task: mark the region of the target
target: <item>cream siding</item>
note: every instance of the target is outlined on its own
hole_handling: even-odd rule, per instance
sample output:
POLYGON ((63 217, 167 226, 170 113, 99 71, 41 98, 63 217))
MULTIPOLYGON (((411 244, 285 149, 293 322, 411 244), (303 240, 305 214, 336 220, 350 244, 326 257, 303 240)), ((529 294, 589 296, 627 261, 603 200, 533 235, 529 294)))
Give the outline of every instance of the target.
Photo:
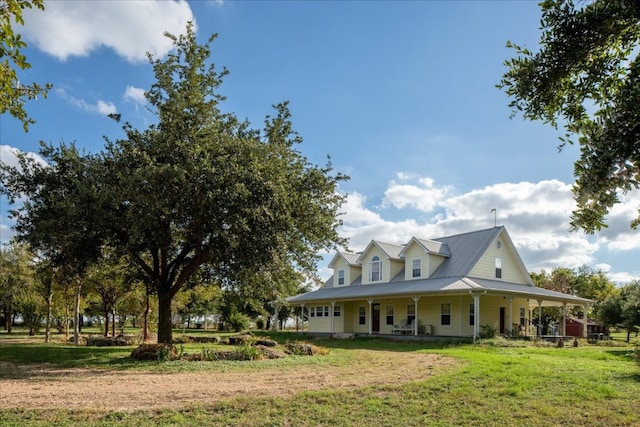
POLYGON ((360 276, 361 272, 361 268, 347 263, 341 256, 333 264, 333 274, 332 287, 347 286, 351 284, 360 276), (341 269, 345 271, 345 281, 344 285, 338 285, 339 277, 339 273, 338 273, 341 269))
POLYGON ((435 272, 440 265, 446 260, 446 257, 431 254, 430 256, 429 254, 429 276, 435 272))
POLYGON ((405 266, 405 280, 414 280, 418 278, 413 277, 412 272, 413 268, 412 267, 413 260, 420 259, 421 265, 421 275, 419 278, 427 278, 429 273, 429 256, 421 246, 415 243, 411 243, 410 247, 406 248, 404 252, 405 266))
MULTIPOLYGON (((395 260, 383 260, 383 265, 387 264, 386 265, 390 266, 387 269, 389 273, 386 275, 383 274, 383 281, 388 282, 399 274, 403 270, 404 266, 404 262, 400 260, 395 260)), ((384 269, 383 272, 384 274, 384 269)))
POLYGON ((401 271, 404 266, 403 260, 390 260, 385 253, 376 246, 373 246, 361 257, 362 261, 362 283, 366 284, 387 283, 401 271), (377 256, 382 262, 382 273, 380 281, 372 282, 370 280, 370 264, 374 256, 377 256))
POLYGON ((501 235, 497 240, 492 243, 472 269, 469 276, 494 280, 501 280, 507 282, 528 285, 528 277, 521 267, 517 257, 501 235), (502 277, 496 279, 495 268, 495 261, 496 257, 501 258, 502 270, 502 277), (501 247, 498 248, 496 242, 501 241, 501 247))

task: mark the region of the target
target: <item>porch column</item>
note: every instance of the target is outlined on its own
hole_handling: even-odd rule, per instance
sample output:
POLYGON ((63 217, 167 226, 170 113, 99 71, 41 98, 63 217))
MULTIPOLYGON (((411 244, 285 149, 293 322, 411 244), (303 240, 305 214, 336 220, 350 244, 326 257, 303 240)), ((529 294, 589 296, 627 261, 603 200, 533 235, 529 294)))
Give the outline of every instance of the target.
POLYGON ((374 299, 367 299, 367 301, 369 305, 369 315, 368 330, 368 334, 371 335, 372 335, 372 327, 373 317, 372 308, 372 304, 374 301, 374 299))
POLYGON ((304 315, 305 303, 301 303, 301 331, 304 332, 304 315))
POLYGON ((583 311, 583 328, 582 337, 587 339, 588 335, 588 327, 587 329, 588 321, 588 305, 583 305, 581 307, 583 311))
POLYGON ((415 307, 414 309, 415 313, 414 330, 414 335, 418 335, 418 302, 420 298, 420 296, 413 296, 412 298, 414 302, 415 307))
POLYGON ((562 332, 561 332, 563 337, 566 336, 566 330, 567 312, 567 307, 566 303, 563 303, 563 317, 562 332))
POLYGON ((472 295, 474 302, 474 319, 473 332, 473 336, 474 344, 479 335, 479 312, 480 314, 479 306, 479 302, 480 294, 470 291, 468 292, 472 295))
POLYGON ((336 302, 337 301, 332 301, 330 302, 331 306, 330 320, 331 322, 331 334, 333 334, 335 333, 334 324, 334 309, 336 302))
POLYGON ((542 305, 542 300, 537 300, 538 304, 538 317, 537 332, 536 336, 539 338, 541 337, 542 333, 542 311, 541 313, 542 305))
POLYGON ((513 297, 510 296, 509 299, 509 336, 512 337, 513 335, 513 324, 512 307, 513 297))

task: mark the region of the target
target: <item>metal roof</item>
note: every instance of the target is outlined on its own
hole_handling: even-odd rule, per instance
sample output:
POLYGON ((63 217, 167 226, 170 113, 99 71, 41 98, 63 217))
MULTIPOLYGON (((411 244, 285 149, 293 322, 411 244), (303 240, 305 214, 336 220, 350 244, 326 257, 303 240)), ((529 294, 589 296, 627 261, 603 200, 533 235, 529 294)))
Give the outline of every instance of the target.
POLYGON ((287 302, 295 304, 336 300, 358 300, 374 298, 390 298, 412 296, 427 296, 431 294, 454 293, 458 294, 463 293, 496 293, 528 298, 532 306, 537 305, 537 300, 541 300, 545 306, 549 305, 576 304, 581 305, 593 303, 591 300, 532 286, 484 279, 461 277, 449 277, 445 278, 434 278, 377 284, 363 285, 359 283, 348 286, 321 288, 315 291, 287 298, 287 302))
MULTIPOLYGON (((441 252, 447 247, 451 255, 426 279, 404 280, 404 270, 399 273, 388 283, 362 285, 361 276, 353 283, 347 286, 321 288, 311 292, 287 298, 290 303, 303 303, 336 300, 356 300, 376 298, 391 298, 407 296, 420 296, 453 292, 458 294, 472 292, 502 294, 528 298, 534 307, 539 300, 545 305, 577 304, 581 305, 593 303, 591 300, 536 287, 532 283, 526 284, 509 283, 502 281, 469 277, 470 272, 491 244, 504 232, 503 237, 506 243, 512 247, 514 254, 526 274, 526 269, 504 227, 500 226, 488 229, 430 240, 418 240, 421 245, 425 242, 441 252)), ((374 244, 386 253, 390 258, 399 259, 404 247, 372 241, 367 247, 367 251, 374 244)), ((356 262, 360 262, 361 255, 356 262)), ((332 282, 328 279, 327 284, 332 282)))
POLYGON ((357 263, 362 265, 362 257, 369 251, 372 246, 376 246, 390 259, 401 259, 400 254, 404 247, 404 245, 398 245, 376 241, 372 240, 358 258, 357 263))
POLYGON ((431 276, 432 278, 455 277, 462 277, 467 276, 490 245, 503 231, 505 227, 501 226, 488 229, 451 236, 436 239, 432 239, 447 245, 452 255, 443 261, 443 263, 435 270, 431 276))

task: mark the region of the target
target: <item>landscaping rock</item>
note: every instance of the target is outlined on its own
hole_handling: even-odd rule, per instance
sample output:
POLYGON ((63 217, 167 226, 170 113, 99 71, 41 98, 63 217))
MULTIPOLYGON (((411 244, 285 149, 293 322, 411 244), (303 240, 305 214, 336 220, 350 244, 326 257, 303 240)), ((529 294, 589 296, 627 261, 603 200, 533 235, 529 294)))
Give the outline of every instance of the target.
POLYGON ((229 344, 234 345, 241 345, 245 343, 252 343, 254 339, 251 335, 245 334, 240 334, 242 335, 230 336, 228 339, 229 344))
POLYGON ((264 356, 267 359, 276 359, 283 358, 287 356, 283 351, 267 346, 259 344, 256 346, 264 356))
POLYGON ((163 352, 167 352, 166 357, 169 360, 177 358, 177 351, 175 346, 168 344, 164 344, 160 343, 158 344, 142 344, 131 353, 130 357, 135 360, 158 360, 162 358, 161 356, 163 352))
POLYGON ((189 341, 189 342, 200 343, 220 343, 221 340, 219 336, 189 336, 187 337, 189 341))
POLYGON ((275 347, 279 344, 277 342, 268 338, 259 338, 261 339, 257 339, 255 342, 256 345, 260 345, 268 347, 275 347))

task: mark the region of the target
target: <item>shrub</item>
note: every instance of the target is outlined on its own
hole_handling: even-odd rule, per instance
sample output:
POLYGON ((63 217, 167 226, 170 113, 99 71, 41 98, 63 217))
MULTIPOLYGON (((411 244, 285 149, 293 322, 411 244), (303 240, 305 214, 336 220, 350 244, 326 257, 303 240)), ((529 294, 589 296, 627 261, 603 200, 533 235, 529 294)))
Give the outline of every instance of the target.
POLYGON ((263 330, 265 326, 265 322, 263 318, 258 318, 256 321, 256 325, 257 329, 262 330, 263 330))
POLYGON ((295 342, 286 344, 286 348, 291 354, 300 356, 305 355, 313 356, 314 355, 324 355, 329 354, 329 349, 322 347, 316 345, 303 342, 295 342))
POLYGON ((244 343, 237 347, 234 352, 235 360, 239 360, 250 361, 262 359, 263 355, 259 348, 256 347, 249 343, 244 343))
POLYGON ((240 332, 248 328, 250 320, 246 315, 240 313, 234 312, 229 317, 228 322, 231 328, 232 329, 237 332, 240 332))
POLYGON ((479 337, 482 339, 490 339, 494 338, 497 334, 497 328, 487 324, 483 325, 480 325, 479 337))

